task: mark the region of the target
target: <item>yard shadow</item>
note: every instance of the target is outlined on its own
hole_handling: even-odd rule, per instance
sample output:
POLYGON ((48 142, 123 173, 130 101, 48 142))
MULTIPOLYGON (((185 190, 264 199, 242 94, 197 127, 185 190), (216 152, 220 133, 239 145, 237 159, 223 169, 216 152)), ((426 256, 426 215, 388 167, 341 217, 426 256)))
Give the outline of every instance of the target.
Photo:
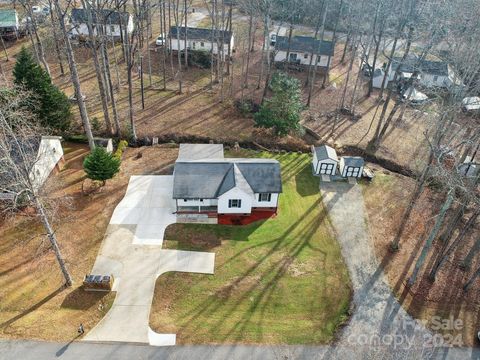
POLYGON ((63 301, 61 305, 62 308, 65 308, 77 310, 87 310, 102 301, 103 298, 107 296, 109 292, 105 291, 85 291, 82 285, 68 294, 63 301))
POLYGON ((318 194, 319 186, 318 181, 313 181, 308 177, 313 177, 311 164, 306 164, 302 170, 295 175, 296 189, 297 193, 303 197, 310 196, 318 194))
POLYGON ((8 320, 0 324, 0 329, 5 328, 9 326, 18 320, 36 310, 59 294, 65 289, 65 288, 64 284, 51 293, 30 307, 19 314, 8 320))

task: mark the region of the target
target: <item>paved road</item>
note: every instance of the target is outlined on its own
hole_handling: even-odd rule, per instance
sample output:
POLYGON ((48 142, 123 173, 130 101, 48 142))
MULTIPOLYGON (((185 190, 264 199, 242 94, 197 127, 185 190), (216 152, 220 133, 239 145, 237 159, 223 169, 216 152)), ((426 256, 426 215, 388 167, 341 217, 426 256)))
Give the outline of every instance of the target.
POLYGON ((245 345, 219 346, 191 346, 155 347, 144 345, 118 344, 102 344, 71 342, 73 343, 57 343, 26 341, 0 341, 0 360, 49 360, 53 359, 72 360, 145 360, 154 359, 223 360, 227 359, 246 360, 254 359, 269 360, 313 359, 324 360, 337 359, 341 360, 354 359, 377 360, 402 359, 406 360, 435 359, 450 359, 455 360, 480 359, 480 352, 469 349, 460 349, 438 348, 425 351, 418 349, 412 349, 408 351, 393 351, 387 347, 368 348, 351 346, 347 348, 324 346, 249 346, 245 345))
POLYGON ((175 345, 176 338, 175 334, 157 334, 149 328, 150 309, 154 293, 156 280, 161 274, 171 271, 189 272, 213 274, 215 253, 168 250, 161 249, 165 230, 168 225, 176 222, 175 204, 172 199, 173 183, 173 176, 131 176, 126 194, 113 213, 107 233, 91 273, 98 274, 113 274, 115 279, 114 289, 117 294, 111 309, 101 321, 84 337, 83 341, 94 341, 142 343, 159 346, 175 345))

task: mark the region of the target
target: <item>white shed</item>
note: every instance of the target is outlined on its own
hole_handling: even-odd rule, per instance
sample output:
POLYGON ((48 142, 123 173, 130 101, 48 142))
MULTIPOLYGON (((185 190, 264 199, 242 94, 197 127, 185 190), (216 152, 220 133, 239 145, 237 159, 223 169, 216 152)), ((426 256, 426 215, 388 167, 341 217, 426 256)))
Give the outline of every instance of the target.
POLYGON ((363 170, 364 165, 364 161, 362 157, 345 156, 340 158, 340 162, 339 166, 341 177, 348 177, 361 178, 363 170))
POLYGON ((335 175, 337 170, 338 160, 337 154, 335 150, 331 147, 327 145, 323 145, 318 147, 312 147, 313 159, 312 163, 314 175, 335 175))
POLYGON ((111 138, 94 138, 94 140, 95 146, 102 147, 108 152, 106 153, 112 153, 113 151, 113 142, 111 138))

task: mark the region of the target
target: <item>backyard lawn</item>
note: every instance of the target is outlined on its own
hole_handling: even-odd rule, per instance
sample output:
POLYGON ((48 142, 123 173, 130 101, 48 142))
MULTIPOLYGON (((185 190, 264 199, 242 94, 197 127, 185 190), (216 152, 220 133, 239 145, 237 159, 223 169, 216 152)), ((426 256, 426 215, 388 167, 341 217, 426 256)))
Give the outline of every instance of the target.
MULTIPOLYGON (((150 321, 151 328, 160 333, 177 333, 177 343, 219 343, 310 344, 327 343, 333 339, 336 329, 347 318, 351 293, 350 284, 346 268, 319 195, 318 179, 312 176, 309 155, 279 154, 275 156, 282 164, 283 192, 280 198, 278 217, 245 226, 231 226, 188 224, 173 224, 167 230, 165 248, 212 251, 216 253, 214 275, 175 273, 164 274, 157 281, 150 321)), ((230 157, 260 156, 269 157, 267 153, 244 152, 229 154, 230 157)))

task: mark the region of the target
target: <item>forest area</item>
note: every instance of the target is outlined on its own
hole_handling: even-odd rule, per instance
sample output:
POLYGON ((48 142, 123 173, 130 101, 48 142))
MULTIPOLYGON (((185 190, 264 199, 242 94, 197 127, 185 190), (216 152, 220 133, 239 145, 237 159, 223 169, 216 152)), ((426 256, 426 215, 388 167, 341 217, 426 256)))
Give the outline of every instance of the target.
MULTIPOLYGON (((50 12, 41 20, 34 12, 35 1, 15 0, 13 6, 28 20, 26 37, 14 41, 1 39, 0 72, 0 125, 5 138, 0 138, 0 179, 9 179, 0 185, 0 190, 21 187, 33 195, 30 200, 41 218, 68 286, 71 280, 49 220, 51 204, 45 194, 37 194, 26 174, 34 161, 30 149, 23 149, 22 157, 26 160, 21 168, 11 157, 11 145, 4 139, 12 137, 26 143, 39 133, 84 138, 93 152, 97 135, 126 141, 133 147, 152 144, 154 138, 242 142, 280 149, 308 151, 310 145, 326 143, 356 150, 381 166, 387 162, 400 173, 408 176, 409 186, 398 183, 392 192, 401 197, 401 207, 391 199, 394 210, 377 253, 403 269, 400 277, 392 275, 394 291, 401 300, 409 293, 414 302, 426 302, 434 286, 449 287, 448 295, 435 297, 435 301, 478 313, 480 288, 480 200, 479 183, 480 115, 464 110, 466 98, 480 96, 480 3, 475 0, 148 0, 48 0, 50 12), (274 61, 279 50, 271 45, 272 35, 285 37, 287 41, 286 59, 290 59, 294 37, 308 36, 331 45, 334 52, 325 66, 312 56, 308 65, 300 71, 287 61, 274 61), (189 31, 179 31, 183 27, 202 27, 210 30, 210 51, 206 52, 187 47, 181 52, 170 50, 188 42, 189 31), (447 68, 451 86, 427 86, 421 81, 425 62, 442 62, 447 68), (73 36, 72 9, 84 8, 86 29, 83 35, 73 36), (418 103, 408 89, 421 89, 429 100, 418 103), (114 37, 111 30, 113 16, 119 18, 120 33, 114 37), (183 37, 166 36, 174 30, 183 37), (163 45, 156 45, 157 37, 163 37, 163 45), (228 39, 232 33, 235 40, 233 47, 228 39), (21 58, 26 65, 22 69, 18 64, 21 58)), ((377 210, 390 195, 378 193, 378 202, 366 203, 377 210)), ((16 204, 5 211, 16 211, 21 204, 16 204)), ((474 326, 480 326, 480 319, 474 318, 474 326)))

